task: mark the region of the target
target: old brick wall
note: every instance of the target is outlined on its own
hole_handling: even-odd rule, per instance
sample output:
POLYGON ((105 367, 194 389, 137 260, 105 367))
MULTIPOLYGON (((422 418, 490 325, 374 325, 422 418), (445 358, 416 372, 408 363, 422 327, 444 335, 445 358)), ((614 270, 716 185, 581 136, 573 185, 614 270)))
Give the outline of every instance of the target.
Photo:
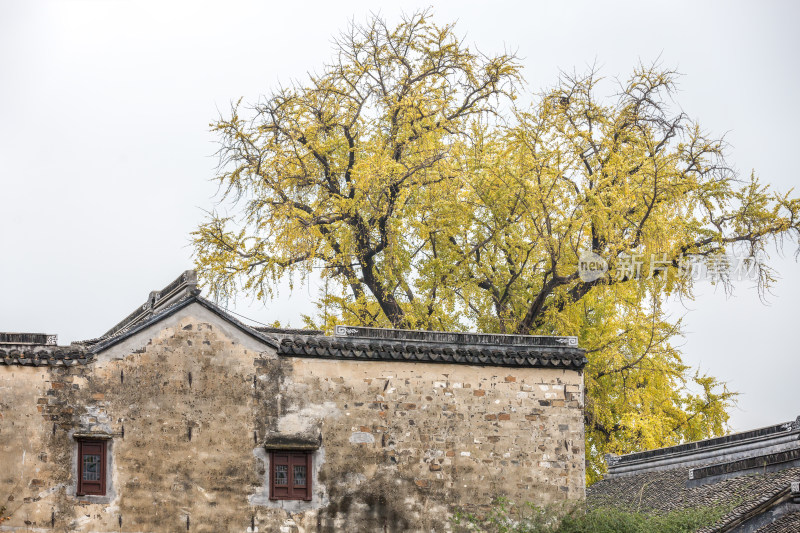
POLYGON ((380 530, 385 518, 390 529, 393 521, 412 528, 444 530, 444 520, 456 501, 467 511, 488 506, 497 495, 505 495, 517 501, 532 501, 542 504, 584 497, 584 448, 580 375, 575 372, 547 369, 517 369, 427 364, 342 362, 294 358, 291 374, 286 376, 284 400, 286 410, 291 413, 334 402, 327 418, 321 420, 326 462, 320 473, 326 485, 331 504, 322 510, 322 530, 339 531, 353 519, 371 526, 366 530, 380 530))
POLYGON ((578 372, 552 369, 519 369, 397 362, 354 362, 275 356, 275 350, 230 327, 194 305, 104 353, 91 365, 65 368, 0 366, 0 506, 6 506, 12 518, 0 526, 62 531, 249 531, 337 531, 446 531, 449 527, 448 514, 457 506, 473 509, 487 506, 498 495, 541 503, 584 496, 581 377, 578 372), (267 435, 298 435, 322 431, 322 447, 314 453, 314 496, 311 502, 272 502, 267 497, 268 456, 262 445, 267 435), (110 485, 107 497, 75 497, 76 444, 74 432, 110 433, 110 485))
MULTIPOLYGON (((52 428, 51 414, 55 407, 50 405, 54 398, 55 390, 51 388, 51 377, 47 369, 30 367, 0 367, 0 508, 6 508, 5 515, 13 513, 15 525, 50 523, 51 511, 42 505, 28 503, 53 497, 47 491, 56 484, 58 466, 48 454, 48 441, 52 434, 48 429, 52 428)), ((0 526, 10 524, 4 521, 0 526)))

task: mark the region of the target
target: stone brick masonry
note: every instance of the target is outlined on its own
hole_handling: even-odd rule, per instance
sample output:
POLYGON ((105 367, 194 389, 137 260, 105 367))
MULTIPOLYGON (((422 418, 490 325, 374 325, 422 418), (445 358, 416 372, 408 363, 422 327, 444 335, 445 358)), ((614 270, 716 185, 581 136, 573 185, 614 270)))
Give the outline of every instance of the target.
POLYGON ((36 531, 303 531, 448 531, 454 509, 481 512, 498 496, 541 504, 584 497, 584 462, 582 370, 561 368, 475 366, 464 364, 350 360, 283 356, 271 345, 194 302, 94 354, 90 362, 68 366, 0 364, 0 504, 10 518, 0 527, 36 531), (312 453, 314 489, 311 501, 270 501, 266 440, 277 435, 289 439, 320 434, 322 444, 312 453), (77 435, 101 435, 108 440, 108 490, 106 496, 76 496, 77 435))

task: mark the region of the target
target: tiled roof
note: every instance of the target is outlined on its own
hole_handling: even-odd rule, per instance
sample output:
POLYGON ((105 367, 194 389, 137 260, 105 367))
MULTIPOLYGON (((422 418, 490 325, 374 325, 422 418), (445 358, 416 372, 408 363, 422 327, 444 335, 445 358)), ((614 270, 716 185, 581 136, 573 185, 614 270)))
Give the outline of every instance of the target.
POLYGON ((392 341, 381 342, 370 339, 359 339, 336 337, 312 336, 287 336, 282 338, 278 351, 279 355, 336 359, 401 361, 433 363, 449 363, 484 366, 528 367, 543 367, 573 369, 582 369, 587 362, 583 350, 575 348, 545 347, 500 346, 482 345, 443 345, 435 343, 392 341))
POLYGON ((74 364, 85 364, 93 360, 92 356, 85 351, 70 347, 60 348, 56 347, 55 349, 41 350, 22 350, 14 349, 8 350, 0 349, 0 364, 11 365, 34 366, 70 366, 74 364))
POLYGON ((582 349, 576 347, 556 346, 535 346, 452 344, 391 339, 372 339, 323 336, 317 331, 302 332, 269 328, 271 335, 266 333, 267 328, 253 328, 243 324, 209 301, 197 295, 191 295, 175 302, 135 326, 98 339, 77 343, 67 348, 50 349, 0 351, 0 364, 33 366, 83 364, 92 361, 95 354, 146 328, 192 303, 198 303, 271 346, 277 346, 279 355, 320 358, 358 360, 378 360, 461 364, 483 366, 525 367, 543 367, 579 370, 585 366, 587 360, 582 349))
POLYGON ((755 533, 795 533, 800 532, 800 512, 795 512, 793 513, 789 513, 779 518, 774 522, 758 529, 755 533))
POLYGON ((618 456, 607 455, 609 470, 605 478, 587 489, 587 502, 591 507, 612 506, 657 513, 706 507, 718 508, 727 513, 717 524, 698 531, 707 532, 737 531, 741 525, 747 531, 754 531, 777 516, 800 509, 790 507, 800 503, 800 417, 792 421, 730 435, 654 450, 618 456))
MULTIPOLYGON (((160 291, 153 291, 145 303, 99 338, 77 342, 66 348, 54 346, 5 346, 6 351, 0 350, 0 364, 42 366, 91 362, 95 355, 140 332, 192 304, 200 305, 248 335, 275 349, 283 356, 357 360, 376 360, 514 367, 541 367, 580 370, 588 363, 584 350, 578 347, 577 337, 565 337, 419 331, 347 326, 336 326, 336 336, 330 337, 314 330, 288 330, 266 327, 254 327, 240 322, 226 310, 200 296, 194 271, 187 271, 160 291)), ((15 334, 8 339, 19 341, 43 342, 51 336, 15 334)))
POLYGON ((720 530, 722 525, 740 521, 780 498, 789 494, 791 482, 800 479, 800 467, 762 474, 753 474, 695 486, 689 486, 689 467, 615 477, 599 481, 587 489, 587 501, 590 506, 597 507, 611 505, 644 511, 665 512, 708 506, 732 509, 714 526, 700 530, 707 533, 720 530))

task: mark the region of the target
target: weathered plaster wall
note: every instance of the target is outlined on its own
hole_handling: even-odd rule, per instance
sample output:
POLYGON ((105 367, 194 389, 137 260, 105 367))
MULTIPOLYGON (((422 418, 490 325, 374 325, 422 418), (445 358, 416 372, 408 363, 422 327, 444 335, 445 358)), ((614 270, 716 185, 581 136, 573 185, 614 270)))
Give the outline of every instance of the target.
POLYGON ((583 442, 581 378, 575 371, 516 369, 411 363, 361 362, 276 357, 274 350, 236 330, 195 305, 103 354, 93 365, 64 368, 0 367, 0 498, 12 516, 0 529, 88 531, 248 531, 254 524, 258 531, 441 531, 449 529, 448 515, 457 501, 465 507, 486 506, 498 494, 543 503, 566 498, 583 498, 583 442), (270 434, 299 435, 321 431, 324 443, 314 456, 314 496, 311 502, 271 502, 267 492, 268 455, 260 444, 270 434), (109 495, 105 497, 75 497, 75 441, 72 435, 79 430, 112 433, 109 495))
POLYGON ((5 508, 5 515, 14 514, 14 524, 20 525, 49 522, 51 518, 51 511, 40 505, 29 505, 28 501, 52 498, 52 488, 59 483, 55 481, 58 469, 47 451, 47 444, 51 434, 49 430, 53 424, 50 420, 52 409, 47 403, 54 397, 47 393, 51 390, 50 375, 46 369, 30 367, 2 367, 0 371, 0 509, 5 508))
POLYGON ((584 497, 583 424, 580 396, 580 377, 574 372, 538 369, 517 369, 425 364, 343 362, 300 358, 292 360, 291 374, 286 375, 281 399, 285 418, 310 412, 313 408, 335 404, 327 409, 328 416, 320 420, 326 455, 319 477, 326 484, 330 504, 321 511, 320 530, 340 531, 357 516, 358 523, 368 524, 367 530, 392 529, 392 524, 421 530, 444 529, 450 502, 465 502, 464 507, 487 506, 497 495, 506 495, 518 501, 552 502, 567 498, 584 497))

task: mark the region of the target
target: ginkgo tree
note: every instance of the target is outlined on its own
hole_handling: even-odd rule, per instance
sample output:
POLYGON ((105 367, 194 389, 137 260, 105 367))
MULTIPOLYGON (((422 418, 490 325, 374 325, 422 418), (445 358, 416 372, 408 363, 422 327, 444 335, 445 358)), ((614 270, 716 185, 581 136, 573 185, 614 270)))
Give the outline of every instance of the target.
MULTIPOLYGON (((775 240, 800 238, 800 200, 773 191, 753 176, 742 181, 725 161, 726 145, 670 105, 677 74, 656 66, 638 66, 610 97, 602 95, 598 72, 562 76, 552 88, 534 96, 522 80, 520 63, 513 54, 484 55, 467 47, 451 25, 436 26, 425 11, 407 17, 393 28, 377 15, 362 25, 352 24, 335 42, 335 60, 304 82, 277 89, 250 107, 238 103, 212 127, 221 138, 219 175, 222 197, 233 214, 212 212, 193 234, 196 263, 204 280, 218 298, 243 291, 265 299, 273 297, 279 279, 320 276, 327 288, 317 299, 320 315, 308 318, 309 325, 330 330, 334 323, 403 328, 531 334, 577 335, 590 360, 586 372, 587 476, 591 482, 603 471, 603 453, 621 453, 724 433, 733 394, 714 378, 691 372, 675 345, 682 325, 663 310, 669 296, 691 299, 697 278, 689 268, 736 253, 764 290, 775 280, 763 252, 775 240), (587 255, 604 260, 609 269, 588 278, 579 274, 579 260, 587 255)), ((731 286, 725 269, 716 269, 714 281, 731 286)))

